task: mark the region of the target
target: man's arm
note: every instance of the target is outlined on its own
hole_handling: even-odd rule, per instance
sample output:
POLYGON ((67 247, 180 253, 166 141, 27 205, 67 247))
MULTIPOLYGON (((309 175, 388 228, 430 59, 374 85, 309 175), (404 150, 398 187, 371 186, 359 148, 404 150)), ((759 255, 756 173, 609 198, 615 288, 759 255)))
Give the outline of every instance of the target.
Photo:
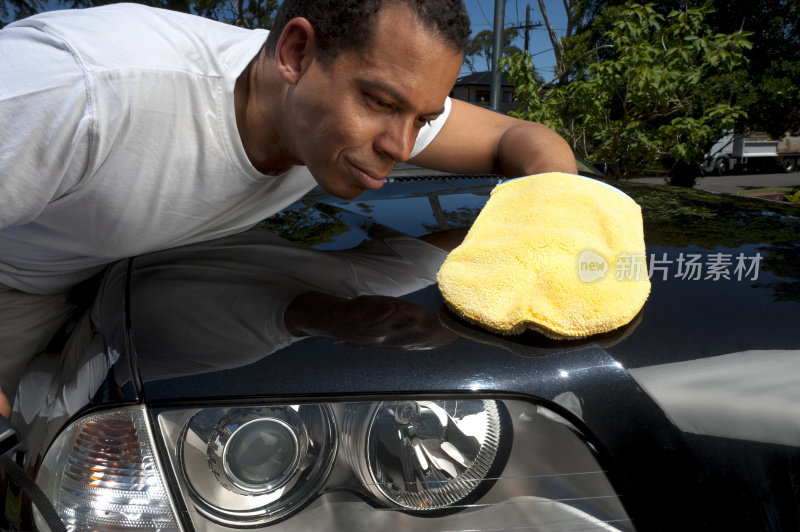
POLYGON ((567 143, 556 133, 542 124, 524 121, 458 100, 453 99, 451 112, 441 131, 428 147, 409 162, 432 169, 456 173, 497 173, 511 178, 552 171, 560 171, 575 174, 577 170, 573 152, 567 143))
POLYGON ((9 401, 1 389, 0 390, 0 416, 7 418, 9 418, 11 413, 11 407, 9 401))

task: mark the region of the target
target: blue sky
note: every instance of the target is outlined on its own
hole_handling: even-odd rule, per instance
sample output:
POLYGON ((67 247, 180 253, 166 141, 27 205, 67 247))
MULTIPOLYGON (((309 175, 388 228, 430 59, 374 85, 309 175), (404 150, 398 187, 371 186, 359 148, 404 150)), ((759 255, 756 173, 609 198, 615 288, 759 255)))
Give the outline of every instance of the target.
MULTIPOLYGON (((550 40, 544 25, 539 28, 532 29, 530 34, 531 40, 529 48, 534 57, 534 64, 544 78, 548 81, 552 76, 553 68, 555 61, 550 40)), ((495 7, 495 0, 464 0, 471 19, 473 35, 483 30, 493 28, 493 19, 495 7)), ((544 22, 539 8, 537 0, 505 0, 505 27, 523 25, 525 21, 525 15, 526 5, 531 4, 531 19, 532 23, 544 22)), ((550 21, 556 31, 562 35, 566 29, 566 17, 562 0, 544 0, 550 21)), ((525 40, 521 37, 513 43, 522 49, 525 40)))

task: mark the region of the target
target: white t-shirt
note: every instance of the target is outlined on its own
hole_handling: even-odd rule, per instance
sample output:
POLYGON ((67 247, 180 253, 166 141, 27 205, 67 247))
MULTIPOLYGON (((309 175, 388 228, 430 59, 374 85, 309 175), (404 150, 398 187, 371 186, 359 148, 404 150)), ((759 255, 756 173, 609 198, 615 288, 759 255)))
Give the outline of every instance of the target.
MULTIPOLYGON (((249 162, 237 131, 233 99, 235 80, 261 48, 269 32, 248 30, 185 14, 130 4, 118 4, 97 8, 45 13, 12 24, 0 31, 0 257, 0 283, 31 293, 57 293, 93 275, 109 262, 132 255, 208 240, 243 231, 298 199, 316 184, 306 167, 296 167, 278 176, 261 175, 249 162)), ((437 135, 448 112, 420 133, 413 155, 419 152, 437 135)))

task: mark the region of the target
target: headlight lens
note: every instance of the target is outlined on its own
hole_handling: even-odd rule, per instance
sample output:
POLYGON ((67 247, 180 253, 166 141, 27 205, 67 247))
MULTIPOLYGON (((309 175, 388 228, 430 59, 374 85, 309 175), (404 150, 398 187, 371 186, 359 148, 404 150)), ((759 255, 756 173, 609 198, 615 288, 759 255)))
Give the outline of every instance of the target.
POLYGON ((367 402, 173 409, 159 413, 159 422, 169 449, 176 449, 170 459, 193 509, 222 525, 247 527, 270 524, 287 517, 323 493, 358 494, 388 508, 419 512, 449 508, 477 493, 484 493, 494 482, 486 478, 494 464, 507 457, 510 440, 502 444, 504 406, 493 400, 407 400, 384 402, 367 402), (336 459, 337 448, 342 447, 342 458, 336 459), (327 481, 333 470, 335 478, 327 481))
MULTIPOLYGON (((142 407, 92 414, 69 425, 58 437, 43 460, 36 480, 53 503, 60 517, 70 530, 108 531, 126 529, 156 529, 166 531, 179 530, 152 445, 148 424, 142 407)), ((49 530, 39 515, 34 514, 39 530, 49 530)))
POLYGON ((299 432, 283 421, 276 418, 250 420, 232 432, 223 453, 223 464, 225 472, 235 486, 253 494, 264 493, 274 490, 286 483, 298 469, 301 456, 305 456, 307 443, 304 430, 299 432))
POLYGON ((317 493, 329 473, 336 451, 334 415, 328 405, 283 405, 273 406, 202 409, 189 419, 177 442, 181 473, 189 487, 194 504, 200 512, 221 523, 254 525, 268 523, 284 518, 301 506, 317 493))
POLYGON ((348 409, 343 430, 351 443, 347 448, 347 458, 353 470, 370 493, 383 503, 408 510, 419 511, 445 508, 469 496, 485 479, 498 453, 502 427, 497 402, 488 400, 414 401, 407 400, 381 403, 348 409))
MULTIPOLYGON (((576 427, 546 407, 518 400, 469 399, 439 400, 409 399, 378 402, 159 408, 155 412, 176 489, 184 504, 181 515, 198 530, 230 530, 268 525, 271 530, 452 529, 549 529, 553 522, 576 529, 628 529, 629 520, 616 495, 576 427)), ((158 462, 144 406, 87 415, 67 427, 44 457, 38 480, 70 530, 180 530, 178 516, 166 490, 167 483, 158 462)))

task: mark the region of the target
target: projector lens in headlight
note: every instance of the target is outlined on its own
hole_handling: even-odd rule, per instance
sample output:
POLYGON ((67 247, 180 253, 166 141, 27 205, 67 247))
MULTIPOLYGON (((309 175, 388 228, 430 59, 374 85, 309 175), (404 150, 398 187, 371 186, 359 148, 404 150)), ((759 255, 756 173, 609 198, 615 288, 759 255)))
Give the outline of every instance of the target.
POLYGON ((445 508, 465 499, 484 482, 498 454, 501 436, 501 417, 497 402, 490 400, 457 400, 425 401, 403 400, 351 407, 346 415, 343 430, 350 465, 365 487, 381 502, 408 510, 419 511, 445 508))
MULTIPOLYGON (((265 418, 249 421, 232 432, 223 453, 223 463, 225 472, 237 487, 253 493, 268 492, 281 486, 293 475, 299 465, 301 453, 300 434, 285 422, 275 418, 265 418)), ((302 440, 305 448, 306 439, 303 433, 302 440)), ((306 454, 303 448, 302 455, 306 454)))
POLYGON ((286 517, 314 496, 323 484, 330 470, 336 450, 334 417, 328 405, 280 405, 205 409, 198 411, 188 421, 177 443, 181 466, 180 471, 185 479, 197 509, 210 518, 224 524, 255 525, 269 523, 286 517))

